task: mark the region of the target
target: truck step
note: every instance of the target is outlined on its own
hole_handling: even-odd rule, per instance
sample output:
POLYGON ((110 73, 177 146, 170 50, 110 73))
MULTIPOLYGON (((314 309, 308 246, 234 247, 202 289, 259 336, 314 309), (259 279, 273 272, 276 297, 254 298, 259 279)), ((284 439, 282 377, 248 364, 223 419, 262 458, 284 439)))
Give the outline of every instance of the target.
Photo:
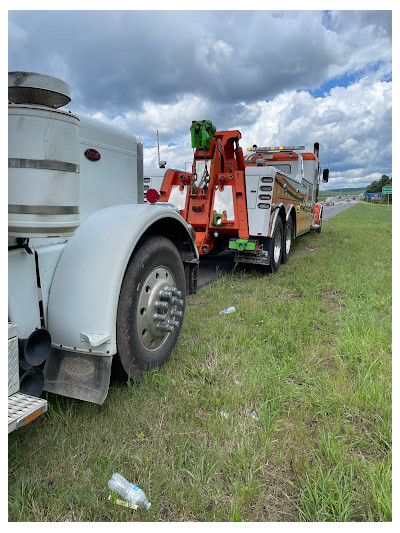
POLYGON ((25 425, 47 411, 48 401, 41 398, 34 397, 18 392, 8 397, 8 433, 9 433, 25 425))

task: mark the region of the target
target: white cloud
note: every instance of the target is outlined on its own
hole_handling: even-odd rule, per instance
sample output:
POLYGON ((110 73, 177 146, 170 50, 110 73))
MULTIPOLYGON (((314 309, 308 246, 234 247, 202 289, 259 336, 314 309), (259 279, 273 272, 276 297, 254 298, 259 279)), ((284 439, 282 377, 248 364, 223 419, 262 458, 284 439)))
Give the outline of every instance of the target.
POLYGON ((197 45, 195 49, 195 61, 199 68, 203 70, 218 74, 223 70, 226 63, 232 56, 233 51, 233 47, 226 42, 220 39, 216 41, 203 39, 197 45))
MULTIPOLYGON (((175 138, 176 145, 170 146, 166 143, 160 143, 160 159, 167 161, 167 168, 175 168, 181 170, 189 169, 193 158, 193 150, 190 143, 190 135, 188 129, 188 133, 181 134, 180 136, 175 138)), ((157 146, 144 148, 144 167, 145 175, 151 175, 155 169, 158 169, 158 153, 157 146)))
POLYGON ((159 104, 154 102, 146 101, 143 103, 142 110, 137 113, 128 114, 128 119, 136 122, 141 125, 144 131, 154 130, 158 129, 162 133, 171 135, 173 131, 187 130, 194 116, 202 115, 207 110, 207 104, 204 98, 194 95, 187 94, 172 104, 159 104))
MULTIPOLYGON (((329 165, 331 171, 329 188, 338 183, 351 187, 353 183, 368 184, 371 176, 391 172, 391 135, 390 124, 392 101, 392 83, 374 80, 368 76, 346 88, 336 86, 325 98, 315 97, 305 91, 287 91, 268 101, 259 101, 252 104, 241 103, 237 114, 226 118, 223 127, 216 122, 217 129, 239 129, 242 134, 241 145, 244 151, 252 145, 305 145, 307 149, 312 150, 314 142, 320 142, 320 159, 323 166, 329 165), (251 117, 250 124, 246 117, 251 117)), ((169 166, 184 169, 185 162, 190 161, 193 153, 190 143, 190 130, 191 121, 220 115, 214 104, 199 96, 187 95, 170 105, 146 101, 139 112, 132 112, 115 118, 112 123, 145 135, 150 146, 145 147, 145 172, 157 167, 157 152, 155 146, 156 129, 163 138, 160 146, 161 158, 167 160, 169 166)))
POLYGON ((274 97, 286 90, 317 89, 324 80, 356 71, 364 72, 372 63, 382 76, 391 72, 391 12, 347 11, 330 12, 305 10, 281 11, 191 11, 83 11, 10 11, 9 55, 11 70, 25 69, 26 62, 51 75, 59 70, 52 58, 54 54, 70 66, 75 91, 79 98, 76 104, 95 111, 100 105, 111 114, 123 110, 140 108, 145 100, 169 104, 179 95, 196 94, 219 103, 234 105, 241 101, 251 102, 274 97))
POLYGON ((333 167, 354 168, 363 167, 365 176, 369 176, 373 169, 381 168, 381 173, 391 172, 391 161, 387 169, 387 159, 390 155, 391 139, 390 122, 392 102, 392 83, 371 80, 367 77, 346 88, 338 87, 331 90, 329 96, 322 98, 315 98, 306 92, 286 92, 270 102, 257 102, 256 106, 259 112, 258 118, 253 125, 241 128, 241 124, 234 124, 242 131, 244 143, 250 146, 254 143, 260 145, 289 144, 305 144, 310 150, 315 140, 320 143, 321 160, 326 166, 330 149, 330 163, 333 167))
POLYGON ((172 142, 176 132, 189 130, 193 117, 201 116, 206 113, 208 109, 208 105, 205 99, 199 96, 187 94, 173 103, 169 104, 162 104, 146 100, 138 111, 129 111, 121 115, 117 115, 113 120, 108 119, 102 113, 102 119, 114 124, 125 129, 131 129, 136 132, 140 132, 142 136, 150 136, 155 137, 157 129, 160 135, 162 134, 170 137, 172 142))
POLYGON ((261 11, 83 11, 9 11, 9 70, 30 70, 60 77, 71 84, 72 109, 80 113, 93 115, 135 133, 144 139, 146 169, 157 165, 155 138, 159 130, 161 157, 177 168, 184 168, 184 163, 192 158, 189 129, 192 120, 211 119, 218 129, 239 129, 243 134, 241 146, 277 144, 305 144, 309 150, 315 141, 320 141, 322 163, 330 165, 332 181, 366 178, 376 173, 391 174, 391 11, 313 11, 309 10, 261 11), (317 89, 326 91, 324 97, 312 96, 317 89))
POLYGON ((341 52, 346 59, 342 64, 338 62, 329 66, 327 73, 328 78, 333 78, 351 72, 364 69, 370 64, 384 63, 378 67, 386 72, 391 72, 392 53, 391 48, 391 11, 331 11, 329 15, 329 28, 340 38, 341 52))
POLYGON ((353 169, 348 172, 344 172, 330 173, 329 178, 329 185, 322 185, 321 190, 333 189, 357 188, 356 187, 362 188, 374 181, 378 180, 382 177, 382 173, 378 173, 364 174, 364 169, 353 169))

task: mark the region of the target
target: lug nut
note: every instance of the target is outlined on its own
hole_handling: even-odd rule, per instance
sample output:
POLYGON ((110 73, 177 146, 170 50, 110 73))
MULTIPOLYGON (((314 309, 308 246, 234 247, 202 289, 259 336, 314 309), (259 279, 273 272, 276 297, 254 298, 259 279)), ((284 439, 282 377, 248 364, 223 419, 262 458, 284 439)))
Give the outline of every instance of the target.
POLYGON ((158 323, 160 324, 157 324, 156 328, 160 330, 165 331, 171 332, 175 329, 174 328, 172 325, 163 323, 158 323))
POLYGON ((169 325, 173 327, 177 327, 179 326, 179 322, 177 321, 172 320, 168 320, 168 325, 169 325))
POLYGON ((180 291, 175 287, 165 287, 165 290, 170 292, 175 296, 179 298, 182 296, 182 292, 180 291))
POLYGON ((174 310, 172 311, 171 312, 171 316, 176 317, 183 317, 183 311, 180 311, 174 310))
POLYGON ((173 298, 171 302, 173 306, 174 305, 183 306, 184 302, 182 299, 174 298, 173 298))
POLYGON ((155 306, 156 308, 160 308, 166 310, 167 310, 169 306, 168 302, 155 301, 155 306))
POLYGON ((161 314, 157 313, 153 315, 154 320, 165 321, 167 317, 165 314, 161 314))
POLYGON ((176 288, 173 286, 167 286, 163 289, 170 292, 171 292, 175 294, 175 292, 176 288))
POLYGON ((170 299, 172 296, 172 292, 165 290, 160 290, 159 295, 160 298, 165 298, 170 299))

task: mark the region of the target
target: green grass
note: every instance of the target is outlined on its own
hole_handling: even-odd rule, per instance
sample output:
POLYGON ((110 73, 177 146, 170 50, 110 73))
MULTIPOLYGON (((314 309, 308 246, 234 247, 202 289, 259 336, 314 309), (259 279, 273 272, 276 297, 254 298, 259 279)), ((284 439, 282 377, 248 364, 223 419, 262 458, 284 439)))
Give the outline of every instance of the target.
POLYGON ((177 348, 166 367, 149 371, 138 384, 112 384, 106 402, 101 406, 49 395, 49 413, 9 436, 9 521, 18 521, 314 521, 391 521, 391 207, 359 203, 324 224, 322 234, 311 233, 296 240, 290 261, 274 275, 264 275, 255 269, 235 271, 189 298, 184 326, 177 348), (126 509, 108 501, 107 480, 116 470, 145 490, 152 504, 150 511, 126 509), (233 304, 237 312, 219 317, 218 312, 233 304))

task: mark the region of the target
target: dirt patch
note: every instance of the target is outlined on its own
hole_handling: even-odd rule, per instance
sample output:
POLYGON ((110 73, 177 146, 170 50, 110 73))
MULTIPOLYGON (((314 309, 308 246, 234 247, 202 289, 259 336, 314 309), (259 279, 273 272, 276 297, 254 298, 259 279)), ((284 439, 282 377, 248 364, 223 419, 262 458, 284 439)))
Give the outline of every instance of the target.
POLYGON ((281 293, 275 296, 275 299, 278 301, 283 301, 287 299, 291 299, 298 300, 302 299, 305 295, 306 294, 302 292, 296 293, 294 293, 282 291, 281 293))
POLYGON ((295 473, 293 469, 292 461, 286 461, 278 465, 273 461, 266 463, 263 477, 264 487, 262 493, 264 494, 258 499, 264 503, 259 507, 254 509, 254 515, 251 519, 255 521, 282 522, 294 522, 298 521, 298 511, 294 502, 296 501, 296 490, 290 482, 295 482, 295 473))
POLYGON ((325 303, 327 308, 333 311, 340 311, 345 309, 345 306, 343 300, 343 296, 339 293, 333 290, 327 290, 321 292, 322 295, 325 299, 325 303))

